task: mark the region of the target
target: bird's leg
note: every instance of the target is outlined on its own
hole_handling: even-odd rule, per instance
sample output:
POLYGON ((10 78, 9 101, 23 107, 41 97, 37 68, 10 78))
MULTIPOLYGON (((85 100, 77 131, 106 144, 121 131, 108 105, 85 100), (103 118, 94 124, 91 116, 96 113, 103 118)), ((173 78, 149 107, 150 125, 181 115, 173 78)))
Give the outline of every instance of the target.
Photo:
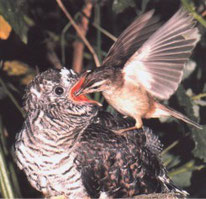
POLYGON ((135 126, 137 129, 142 128, 143 124, 142 119, 141 117, 136 117, 135 119, 136 121, 135 126))
POLYGON ((123 128, 125 129, 114 130, 112 131, 119 135, 123 135, 126 131, 134 130, 137 129, 136 126, 132 126, 134 127, 123 128))
POLYGON ((121 135, 125 133, 127 131, 138 129, 142 128, 143 124, 143 123, 141 118, 136 118, 136 122, 135 126, 122 129, 118 130, 113 130, 116 134, 121 135))

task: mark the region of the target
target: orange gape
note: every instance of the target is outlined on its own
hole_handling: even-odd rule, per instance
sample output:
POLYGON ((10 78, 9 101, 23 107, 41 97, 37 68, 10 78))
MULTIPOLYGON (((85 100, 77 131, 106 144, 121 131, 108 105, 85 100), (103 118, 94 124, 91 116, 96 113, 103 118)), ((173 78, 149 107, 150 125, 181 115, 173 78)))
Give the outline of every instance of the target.
POLYGON ((86 96, 82 94, 78 96, 75 95, 76 91, 78 91, 81 87, 82 83, 83 85, 84 79, 85 78, 81 78, 80 81, 77 82, 71 90, 70 92, 71 96, 74 101, 84 101, 89 102, 90 101, 86 96))
POLYGON ((77 96, 77 95, 74 94, 81 88, 81 87, 84 82, 85 78, 84 76, 82 79, 81 77, 79 81, 77 81, 77 83, 71 88, 70 92, 70 96, 73 101, 77 102, 81 102, 94 103, 100 106, 102 106, 102 104, 94 100, 90 100, 88 97, 83 94, 77 96))

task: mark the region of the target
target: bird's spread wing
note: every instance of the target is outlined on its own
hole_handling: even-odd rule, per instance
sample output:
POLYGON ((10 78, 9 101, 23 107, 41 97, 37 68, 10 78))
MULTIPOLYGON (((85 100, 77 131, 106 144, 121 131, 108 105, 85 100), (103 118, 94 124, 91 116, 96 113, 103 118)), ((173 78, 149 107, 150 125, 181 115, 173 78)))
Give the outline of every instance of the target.
POLYGON ((148 12, 137 18, 123 33, 119 36, 117 40, 110 49, 106 57, 103 62, 104 67, 105 66, 115 66, 124 65, 128 58, 128 57, 132 56, 143 43, 160 27, 159 18, 158 16, 153 17, 154 10, 152 10, 148 12))
POLYGON ((174 16, 151 36, 143 45, 143 46, 134 53, 125 64, 123 71, 124 75, 126 81, 131 81, 135 84, 140 83, 145 87, 147 91, 155 97, 162 99, 167 99, 174 93, 178 86, 182 78, 183 71, 184 65, 190 56, 193 49, 200 38, 199 34, 192 16, 185 10, 182 7, 174 16))

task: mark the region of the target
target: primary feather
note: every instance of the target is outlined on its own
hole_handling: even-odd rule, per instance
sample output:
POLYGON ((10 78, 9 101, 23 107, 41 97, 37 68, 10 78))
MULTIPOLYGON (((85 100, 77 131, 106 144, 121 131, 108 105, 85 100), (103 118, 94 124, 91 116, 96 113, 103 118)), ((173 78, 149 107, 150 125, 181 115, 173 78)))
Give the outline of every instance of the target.
POLYGON ((144 43, 142 47, 135 52, 124 65, 123 73, 125 73, 125 79, 134 83, 138 82, 151 94, 155 97, 162 99, 168 99, 176 90, 182 78, 184 66, 197 42, 199 41, 200 36, 194 22, 193 18, 188 12, 181 8, 171 19, 160 28, 144 43))
POLYGON ((108 66, 119 66, 123 64, 127 61, 128 57, 132 56, 132 55, 155 31, 159 28, 161 24, 159 21, 159 17, 155 16, 153 16, 154 12, 154 10, 152 10, 144 14, 139 17, 119 36, 117 40, 110 49, 106 57, 103 62, 103 65, 108 66))

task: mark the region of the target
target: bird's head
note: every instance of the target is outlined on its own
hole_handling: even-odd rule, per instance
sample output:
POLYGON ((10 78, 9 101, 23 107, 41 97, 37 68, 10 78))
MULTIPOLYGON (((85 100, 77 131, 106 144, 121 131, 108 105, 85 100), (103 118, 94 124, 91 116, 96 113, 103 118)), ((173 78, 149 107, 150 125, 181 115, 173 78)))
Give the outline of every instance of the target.
POLYGON ((25 110, 28 114, 37 109, 43 110, 48 113, 54 117, 64 115, 80 116, 84 115, 85 116, 95 116, 98 110, 97 106, 97 102, 89 99, 84 95, 75 96, 74 93, 73 88, 77 81, 78 81, 79 77, 73 70, 68 70, 64 68, 60 70, 56 70, 50 69, 36 76, 26 89, 25 100, 25 107, 24 105, 25 110))
POLYGON ((80 78, 78 82, 77 81, 77 86, 75 90, 75 95, 78 96, 84 94, 99 92, 101 92, 109 89, 111 85, 111 77, 110 79, 111 74, 109 74, 110 72, 106 70, 102 71, 101 69, 97 68, 97 69, 93 71, 89 70, 83 73, 80 78))

